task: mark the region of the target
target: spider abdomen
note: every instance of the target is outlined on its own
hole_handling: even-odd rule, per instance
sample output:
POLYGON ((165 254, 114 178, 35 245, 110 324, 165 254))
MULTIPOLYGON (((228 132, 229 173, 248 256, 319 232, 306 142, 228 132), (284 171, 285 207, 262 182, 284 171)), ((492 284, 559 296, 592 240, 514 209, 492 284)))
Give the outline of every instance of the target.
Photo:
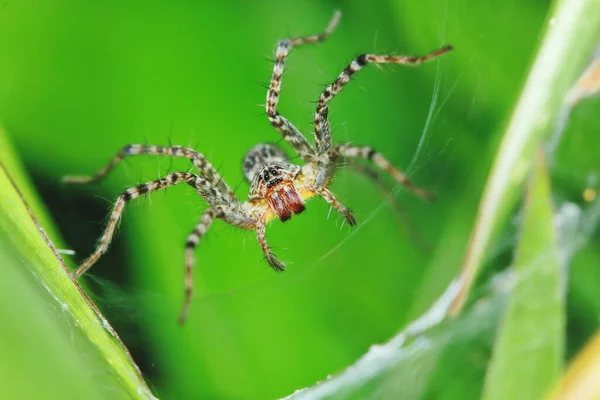
POLYGON ((283 162, 288 158, 285 153, 281 148, 274 144, 266 143, 259 144, 251 148, 245 155, 242 167, 245 176, 248 182, 252 183, 254 178, 262 169, 266 165, 274 163, 283 162))

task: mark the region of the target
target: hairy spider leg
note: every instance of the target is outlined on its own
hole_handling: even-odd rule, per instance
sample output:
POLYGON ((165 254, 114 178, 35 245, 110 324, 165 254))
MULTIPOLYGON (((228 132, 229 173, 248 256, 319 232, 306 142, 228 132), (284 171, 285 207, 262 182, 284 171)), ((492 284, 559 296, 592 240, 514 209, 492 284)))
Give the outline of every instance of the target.
POLYGON ((201 217, 199 222, 192 232, 188 235, 185 246, 185 292, 183 304, 179 319, 179 322, 182 326, 186 320, 190 304, 193 296, 194 286, 193 274, 194 256, 194 251, 197 246, 216 218, 222 218, 233 212, 230 206, 216 206, 205 211, 201 217))
POLYGON ((99 181, 105 177, 118 163, 128 156, 141 155, 155 155, 182 158, 188 158, 193 164, 199 172, 201 176, 222 193, 231 201, 236 201, 236 196, 211 163, 200 153, 193 149, 180 146, 161 146, 149 145, 131 144, 123 147, 113 158, 108 164, 94 175, 90 176, 67 176, 63 178, 63 182, 68 183, 94 183, 99 181))
MULTIPOLYGON (((119 196, 111 213, 108 223, 96 249, 89 258, 85 260, 82 264, 73 274, 73 278, 78 278, 86 272, 107 250, 114 235, 114 232, 122 214, 124 207, 127 202, 144 194, 156 191, 184 182, 195 188, 200 193, 214 193, 216 200, 223 202, 220 204, 227 204, 228 200, 225 196, 217 192, 211 184, 205 179, 201 177, 190 173, 182 172, 173 172, 162 178, 145 183, 128 189, 119 196)), ((212 203, 215 199, 211 199, 212 203)))
POLYGON ((335 160, 341 157, 350 159, 353 158, 359 158, 371 161, 384 170, 397 182, 401 184, 417 196, 429 200, 434 200, 434 195, 422 188, 416 185, 409 180, 406 175, 397 169, 381 154, 369 146, 356 146, 348 144, 339 144, 329 149, 328 154, 329 158, 335 160))
POLYGON ((366 54, 362 54, 355 58, 341 73, 332 84, 326 87, 321 94, 318 101, 314 118, 314 130, 317 155, 321 155, 325 154, 332 144, 330 123, 328 119, 328 108, 327 104, 338 94, 357 72, 363 68, 368 63, 382 64, 386 63, 410 65, 416 65, 436 58, 452 50, 453 46, 445 46, 423 56, 397 56, 366 54))
POLYGON ((336 199, 335 195, 331 191, 324 187, 320 186, 321 187, 314 187, 313 189, 316 194, 324 198, 328 204, 336 209, 339 213, 343 215, 350 226, 355 226, 357 222, 351 210, 349 209, 336 199))
POLYGON ((271 125, 282 134, 283 138, 287 141, 298 155, 305 161, 309 162, 314 159, 315 150, 302 133, 290 122, 277 111, 277 105, 279 100, 281 87, 281 82, 284 69, 285 59, 293 47, 311 43, 315 43, 323 41, 330 35, 335 28, 341 16, 341 11, 336 11, 325 30, 320 34, 296 38, 280 40, 277 45, 274 67, 272 76, 266 99, 266 112, 271 125))
POLYGON ((285 264, 278 259, 272 252, 266 240, 266 227, 264 223, 261 222, 256 225, 256 237, 259 244, 267 260, 271 266, 275 271, 281 272, 285 270, 285 264))

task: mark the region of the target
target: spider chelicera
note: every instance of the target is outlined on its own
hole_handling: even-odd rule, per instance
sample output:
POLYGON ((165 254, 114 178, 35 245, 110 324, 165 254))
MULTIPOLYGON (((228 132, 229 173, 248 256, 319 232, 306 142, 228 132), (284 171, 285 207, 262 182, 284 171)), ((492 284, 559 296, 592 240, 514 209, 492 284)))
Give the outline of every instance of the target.
POLYGON ((255 231, 257 240, 270 266, 277 271, 284 271, 284 265, 272 252, 265 238, 266 223, 275 218, 285 221, 305 210, 305 201, 314 196, 320 196, 345 217, 350 226, 357 223, 351 211, 340 202, 328 188, 338 165, 345 160, 362 159, 370 161, 391 175, 393 179, 421 198, 432 199, 433 195, 414 184, 377 151, 370 147, 347 144, 332 145, 331 129, 328 117, 328 104, 343 88, 359 70, 369 63, 381 64, 385 63, 415 65, 435 58, 451 50, 453 46, 446 46, 423 56, 401 56, 362 54, 355 58, 320 95, 314 116, 314 128, 315 146, 311 145, 303 134, 277 110, 285 59, 294 46, 324 41, 333 31, 342 15, 337 10, 327 28, 318 35, 281 40, 277 44, 274 68, 266 100, 266 113, 271 124, 283 137, 306 164, 300 166, 290 163, 284 151, 274 144, 259 144, 248 151, 243 162, 244 175, 251 185, 248 200, 242 203, 212 165, 203 155, 192 149, 179 146, 127 145, 101 170, 93 176, 72 176, 63 178, 66 183, 89 183, 99 181, 125 157, 135 155, 156 155, 189 158, 199 173, 173 172, 162 178, 130 188, 118 197, 105 230, 96 249, 71 276, 76 279, 85 273, 108 248, 126 203, 142 195, 185 182, 192 187, 211 207, 202 214, 199 222, 188 237, 185 246, 185 297, 180 319, 181 324, 185 321, 193 292, 193 251, 215 219, 221 219, 234 226, 255 231))

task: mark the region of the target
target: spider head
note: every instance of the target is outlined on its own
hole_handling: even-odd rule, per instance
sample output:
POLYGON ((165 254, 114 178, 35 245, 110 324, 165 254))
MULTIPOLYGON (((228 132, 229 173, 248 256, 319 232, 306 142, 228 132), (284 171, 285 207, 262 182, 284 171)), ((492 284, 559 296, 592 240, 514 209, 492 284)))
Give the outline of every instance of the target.
POLYGON ((304 202, 297 189, 293 181, 297 177, 301 170, 300 166, 286 163, 278 162, 269 164, 263 165, 261 169, 254 177, 251 188, 250 195, 250 199, 266 199, 269 206, 274 213, 284 222, 291 218, 292 214, 299 214, 305 210, 304 202))

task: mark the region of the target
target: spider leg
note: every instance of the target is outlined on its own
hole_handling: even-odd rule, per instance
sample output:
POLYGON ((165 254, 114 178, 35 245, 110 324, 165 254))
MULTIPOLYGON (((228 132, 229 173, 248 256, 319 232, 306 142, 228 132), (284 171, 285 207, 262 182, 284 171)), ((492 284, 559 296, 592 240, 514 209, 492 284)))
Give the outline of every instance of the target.
POLYGON ((205 211, 201 217, 199 223, 187 238, 185 246, 185 293, 183 305, 179 320, 180 324, 184 324, 187 317, 190 304, 193 296, 194 286, 193 277, 194 251, 201 239, 206 233, 215 219, 222 219, 226 222, 234 226, 245 229, 255 229, 258 231, 262 229, 261 233, 257 235, 270 264, 277 270, 283 270, 283 264, 276 259, 270 252, 264 238, 264 224, 258 221, 250 214, 244 210, 243 205, 236 201, 232 203, 228 204, 217 205, 205 211))
POLYGON ((366 64, 371 63, 381 64, 386 63, 410 65, 416 65, 433 59, 453 49, 452 46, 446 46, 423 56, 397 56, 366 54, 362 54, 355 58, 341 73, 332 84, 325 88, 318 101, 316 111, 314 117, 314 130, 317 155, 323 155, 331 146, 331 130, 330 123, 328 119, 328 103, 338 94, 351 79, 353 75, 363 68, 366 64))
POLYGON ((67 176, 62 179, 67 183, 94 183, 102 179, 121 161, 127 156, 142 155, 154 155, 167 156, 181 158, 188 158, 194 165, 202 176, 212 185, 228 197, 232 201, 236 200, 233 192, 210 162, 200 153, 190 148, 186 148, 181 146, 159 146, 149 145, 131 144, 123 147, 113 158, 108 164, 94 175, 90 176, 67 176))
POLYGON ((205 234, 212 224, 215 218, 222 218, 229 213, 233 212, 230 206, 223 205, 213 207, 205 211, 201 217, 199 223, 189 235, 188 235, 185 246, 185 291, 183 307, 180 315, 179 322, 182 326, 185 322, 193 294, 194 285, 193 278, 194 251, 200 240, 205 234))
POLYGON ((321 196, 326 200, 328 204, 335 208, 337 211, 343 215, 350 226, 356 225, 356 219, 353 214, 351 210, 346 207, 340 202, 336 198, 332 192, 326 188, 321 186, 317 186, 312 189, 316 194, 321 196))
POLYGON ((360 163, 358 163, 356 159, 347 159, 347 167, 358 173, 363 175, 374 182, 395 211, 406 234, 422 252, 430 251, 430 246, 424 239, 413 222, 410 217, 405 211, 398 200, 389 184, 382 178, 377 170, 375 170, 373 166, 360 163))
POLYGON ((433 194, 415 185, 407 178, 405 174, 400 171, 390 164, 390 162, 379 153, 370 147, 366 146, 357 146, 346 144, 339 144, 330 149, 328 152, 329 157, 334 160, 340 157, 351 159, 359 158, 369 160, 375 163, 380 168, 384 170, 391 175, 394 180, 402 185, 419 197, 429 200, 434 200, 433 194))
POLYGON ((266 234, 265 236, 266 228, 264 223, 260 222, 255 226, 256 232, 256 237, 259 244, 267 260, 272 268, 276 271, 280 272, 285 270, 285 264, 275 257, 270 248, 266 240, 266 234))
POLYGON ((207 180, 201 177, 190 173, 182 172, 173 172, 160 179, 148 182, 129 189, 122 193, 118 198, 111 213, 108 223, 97 247, 90 257, 86 259, 76 271, 72 274, 72 278, 76 279, 83 275, 107 250, 112 239, 126 203, 131 200, 139 197, 144 194, 160 190, 184 182, 195 188, 198 193, 211 205, 218 203, 223 204, 229 203, 226 197, 218 192, 207 180))
POLYGON ((403 209, 396 199, 392 190, 381 177, 378 171, 369 165, 364 165, 357 162, 351 159, 347 159, 344 166, 364 176, 375 183, 386 199, 387 199, 398 215, 404 215, 403 209))
POLYGON ((294 46, 324 41, 331 33, 337 24, 341 16, 340 12, 336 11, 332 19, 326 29, 320 34, 304 37, 280 40, 277 45, 275 62, 272 76, 266 99, 266 112, 269 120, 273 127, 279 131, 283 137, 292 147, 302 159, 308 162, 313 158, 315 151, 306 138, 297 128, 277 111, 277 106, 279 99, 281 87, 281 81, 286 57, 294 46))

